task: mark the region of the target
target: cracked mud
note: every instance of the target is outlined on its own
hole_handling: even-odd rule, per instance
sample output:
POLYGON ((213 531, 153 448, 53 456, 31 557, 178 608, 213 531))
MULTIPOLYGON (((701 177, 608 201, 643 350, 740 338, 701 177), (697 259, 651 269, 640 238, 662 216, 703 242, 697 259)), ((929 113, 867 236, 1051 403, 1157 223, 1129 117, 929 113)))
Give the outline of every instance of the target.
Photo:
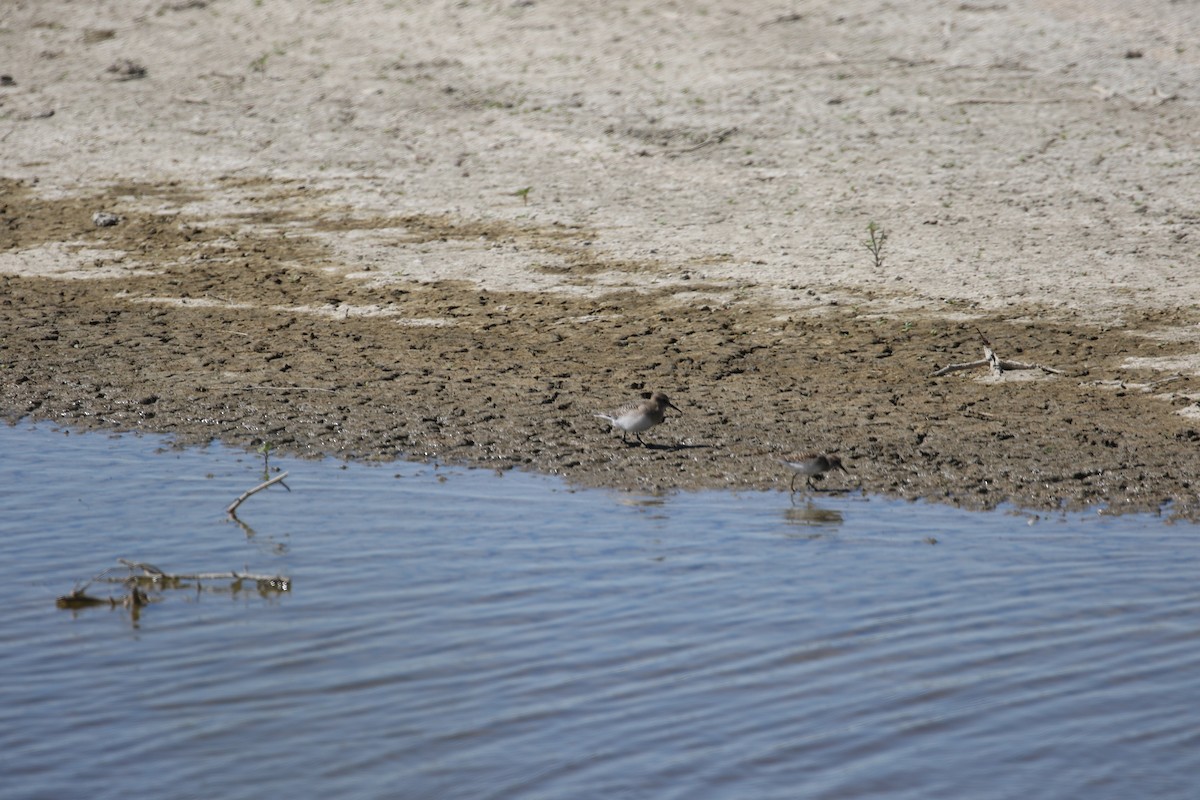
POLYGON ((70 427, 163 432, 182 444, 217 440, 250 449, 265 441, 287 453, 381 460, 409 458, 559 474, 574 484, 655 492, 685 489, 786 489, 792 474, 777 459, 798 448, 837 451, 851 472, 828 478, 826 486, 986 508, 1005 502, 1039 510, 1091 506, 1195 514, 1200 421, 1178 411, 1196 408, 1197 378, 1135 367, 1140 360, 1185 357, 1192 349, 1150 334, 1200 323, 1195 310, 1151 310, 1114 331, 1070 319, 1043 323, 1038 309, 892 315, 809 290, 806 309, 782 309, 759 301, 704 300, 704 287, 588 293, 492 291, 461 281, 421 282, 351 271, 332 254, 323 234, 375 227, 396 232, 397 247, 482 240, 535 259, 550 249, 559 255, 559 271, 582 280, 606 270, 637 270, 636 263, 607 264, 592 253, 585 231, 460 223, 441 217, 346 219, 335 208, 309 226, 296 227, 283 209, 313 198, 303 184, 252 184, 260 208, 242 218, 192 219, 177 209, 201 190, 178 186, 156 189, 157 213, 129 211, 132 187, 116 186, 93 196, 44 199, 27 187, 9 181, 0 215, 0 253, 30 253, 63 241, 92 259, 77 276, 0 274, 0 408, 8 419, 48 419, 70 427), (645 435, 648 446, 628 445, 594 416, 654 390, 665 390, 682 410, 645 435), (992 381, 982 369, 933 378, 936 368, 981 356, 980 330, 1003 357, 1056 367, 1062 375, 1020 371, 992 381), (123 208, 119 225, 96 228, 90 217, 97 208, 123 208))

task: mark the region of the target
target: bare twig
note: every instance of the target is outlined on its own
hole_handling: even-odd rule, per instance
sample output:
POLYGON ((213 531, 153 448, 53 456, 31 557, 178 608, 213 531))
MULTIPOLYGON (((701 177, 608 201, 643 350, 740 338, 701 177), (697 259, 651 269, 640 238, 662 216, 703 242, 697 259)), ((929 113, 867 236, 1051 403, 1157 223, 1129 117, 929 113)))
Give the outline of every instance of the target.
POLYGON ((290 592, 290 580, 287 576, 249 573, 235 571, 173 574, 165 572, 151 564, 123 559, 117 559, 131 574, 113 575, 116 567, 106 569, 82 585, 78 585, 69 593, 56 599, 60 608, 76 609, 104 605, 115 607, 119 605, 136 609, 149 603, 151 599, 141 587, 154 587, 158 589, 179 589, 189 582, 198 585, 204 581, 229 581, 233 583, 233 591, 240 591, 242 581, 253 581, 259 591, 290 592), (129 595, 114 597, 95 597, 85 593, 86 588, 96 581, 124 584, 129 590, 129 595), (135 570, 142 574, 132 574, 135 570))
MULTIPOLYGON (((232 387, 233 390, 254 391, 313 391, 331 393, 335 393, 337 390, 324 387, 306 386, 280 386, 258 385, 247 385, 238 387, 232 387)), ((247 334, 238 334, 241 335, 249 335, 247 334)))
POLYGON ((1011 371, 1037 369, 1049 374, 1062 375, 1063 371, 1038 364, 1030 363, 1018 362, 1002 359, 997 359, 993 372, 998 375, 1004 371, 1011 371))
POLYGON ((200 573, 169 573, 151 564, 119 558, 118 562, 132 570, 141 570, 144 574, 118 578, 110 575, 114 568, 110 568, 91 580, 106 580, 110 582, 121 582, 129 580, 146 580, 158 583, 166 582, 213 580, 252 580, 260 582, 266 582, 287 588, 291 580, 281 575, 269 575, 228 571, 200 573))
POLYGON ((986 366, 990 364, 989 359, 985 358, 976 361, 953 364, 948 365, 936 371, 931 376, 938 377, 957 371, 978 368, 976 367, 986 366))
POLYGON ((947 102, 949 106, 972 105, 1038 105, 1055 104, 1082 100, 1077 100, 1070 98, 1031 98, 1027 99, 1015 98, 965 98, 947 102))
POLYGON ((107 605, 114 608, 119 605, 136 609, 149 603, 149 597, 135 585, 131 587, 129 595, 118 597, 99 598, 88 595, 77 589, 68 594, 57 598, 56 605, 61 608, 76 609, 101 605, 107 605))
POLYGON ((69 596, 85 596, 83 594, 92 583, 107 577, 109 573, 118 568, 116 567, 109 567, 97 575, 82 584, 77 584, 69 596))
POLYGON ((677 149, 668 152, 667 155, 680 155, 693 152, 715 144, 721 144, 730 136, 738 131, 738 127, 729 127, 709 136, 699 143, 690 146, 677 149))
POLYGON ((1146 390, 1149 391, 1161 385, 1185 379, 1186 376, 1179 374, 1175 374, 1158 380, 1153 381, 1146 385, 1146 390))
POLYGON ((767 27, 771 25, 788 23, 801 21, 805 18, 803 14, 793 12, 788 14, 781 15, 760 24, 760 27, 767 27))
MULTIPOLYGON (((164 571, 150 564, 142 562, 134 562, 121 558, 117 558, 118 562, 131 569, 139 569, 144 572, 156 575, 166 575, 164 571)), ((105 572, 111 571, 111 569, 105 572)))
MULTIPOLYGON (((194 573, 176 573, 155 572, 151 571, 147 575, 133 576, 133 580, 146 581, 153 583, 175 583, 185 581, 216 581, 220 580, 241 581, 254 581, 260 584, 266 584, 275 589, 286 591, 290 586, 290 579, 284 576, 237 572, 233 571, 194 573)), ((130 567, 143 567, 139 564, 134 565, 130 567)), ((107 578, 115 582, 116 578, 107 578)))
POLYGON ((992 349, 989 342, 982 332, 976 329, 984 343, 984 358, 975 361, 948 365, 934 372, 932 377, 939 377, 957 371, 988 366, 993 376, 998 377, 1005 371, 1038 369, 1050 374, 1063 374, 1060 370, 1037 364, 1018 362, 1000 358, 992 349))
POLYGON ((288 476, 288 472, 283 473, 248 490, 238 497, 226 510, 227 514, 231 517, 236 517, 236 511, 240 504, 254 494, 267 488, 276 483, 280 482, 288 476))

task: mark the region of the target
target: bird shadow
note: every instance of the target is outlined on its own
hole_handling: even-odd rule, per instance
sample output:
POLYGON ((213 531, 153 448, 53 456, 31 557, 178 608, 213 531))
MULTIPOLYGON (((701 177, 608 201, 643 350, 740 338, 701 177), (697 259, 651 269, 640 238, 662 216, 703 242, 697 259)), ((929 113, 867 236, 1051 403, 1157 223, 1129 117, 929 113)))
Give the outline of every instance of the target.
POLYGON ((629 446, 640 446, 650 450, 673 451, 677 451, 695 449, 704 449, 711 448, 713 445, 703 443, 695 444, 679 443, 673 444, 669 444, 645 442, 629 442, 629 446))

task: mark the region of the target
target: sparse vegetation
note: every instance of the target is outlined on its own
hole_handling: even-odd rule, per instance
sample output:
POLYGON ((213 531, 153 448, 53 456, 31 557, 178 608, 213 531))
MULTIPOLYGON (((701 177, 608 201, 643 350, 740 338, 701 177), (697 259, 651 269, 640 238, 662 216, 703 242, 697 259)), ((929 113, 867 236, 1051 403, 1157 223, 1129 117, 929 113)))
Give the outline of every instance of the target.
POLYGON ((273 448, 272 442, 264 441, 263 442, 256 451, 263 455, 263 479, 266 480, 270 478, 269 459, 269 455, 273 448))
POLYGON ((872 221, 867 225, 868 239, 863 242, 864 245, 872 255, 875 269, 882 269, 884 262, 883 249, 889 235, 876 222, 872 221))

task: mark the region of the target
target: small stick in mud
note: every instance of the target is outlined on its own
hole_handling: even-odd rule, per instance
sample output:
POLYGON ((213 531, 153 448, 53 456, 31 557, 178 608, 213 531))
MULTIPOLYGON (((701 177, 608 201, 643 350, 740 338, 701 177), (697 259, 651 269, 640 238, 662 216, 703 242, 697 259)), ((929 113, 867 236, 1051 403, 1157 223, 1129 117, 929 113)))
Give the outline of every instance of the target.
MULTIPOLYGON (((282 481, 288 476, 288 472, 284 472, 279 475, 256 486, 246 491, 227 507, 226 512, 231 517, 236 518, 236 511, 240 504, 254 494, 282 481)), ((285 488, 288 488, 285 483, 285 488)))
POLYGON ((998 377, 1006 370, 1014 371, 1019 370, 1038 369, 1051 374, 1063 374, 1060 370, 1037 364, 1018 362, 1002 359, 993 351, 988 340, 981 331, 977 330, 984 344, 984 358, 972 362, 953 364, 948 365, 932 373, 932 377, 939 377, 957 371, 985 366, 989 367, 993 376, 998 377))
POLYGON ((727 138, 738 131, 737 127, 729 127, 713 134, 698 143, 668 152, 668 156, 676 156, 694 152, 709 146, 722 144, 727 138))

